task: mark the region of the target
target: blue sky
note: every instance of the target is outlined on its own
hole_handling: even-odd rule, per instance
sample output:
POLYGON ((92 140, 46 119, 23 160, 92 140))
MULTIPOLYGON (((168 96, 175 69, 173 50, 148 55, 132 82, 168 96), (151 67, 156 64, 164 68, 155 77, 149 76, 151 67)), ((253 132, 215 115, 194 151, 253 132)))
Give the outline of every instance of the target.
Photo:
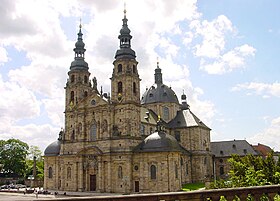
MULTIPOLYGON (((191 110, 212 129, 211 134, 212 141, 245 139, 252 144, 261 143, 270 146, 276 150, 280 150, 280 109, 279 105, 280 91, 279 77, 280 73, 280 24, 279 1, 237 0, 204 0, 200 1, 190 0, 168 0, 140 1, 126 0, 128 23, 132 36, 132 47, 137 52, 142 92, 154 82, 153 76, 158 57, 163 74, 164 83, 176 91, 178 97, 185 91, 191 110)), ((70 64, 74 57, 73 49, 76 40, 80 17, 82 20, 84 39, 87 50, 85 56, 93 76, 97 77, 98 84, 106 92, 110 92, 110 79, 115 52, 118 47, 118 35, 122 24, 123 12, 123 2, 112 0, 81 1, 71 0, 16 1, 3 0, 0 6, 1 19, 0 36, 0 139, 17 138, 26 142, 30 145, 37 145, 43 150, 48 144, 57 139, 60 128, 64 126, 64 89, 70 64)))

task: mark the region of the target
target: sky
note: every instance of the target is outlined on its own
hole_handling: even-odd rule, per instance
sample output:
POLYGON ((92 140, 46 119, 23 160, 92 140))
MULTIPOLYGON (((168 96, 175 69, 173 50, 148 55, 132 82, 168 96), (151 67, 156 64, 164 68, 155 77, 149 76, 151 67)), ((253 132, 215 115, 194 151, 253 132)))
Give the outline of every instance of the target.
MULTIPOLYGON (((276 151, 280 151, 280 85, 279 81, 280 69, 280 0, 200 0, 144 0, 140 1, 126 0, 128 24, 132 37, 132 47, 136 52, 141 83, 141 94, 154 83, 154 71, 158 59, 163 75, 163 82, 174 90, 179 98, 183 92, 187 95, 187 100, 191 110, 211 129, 211 141, 246 139, 251 144, 266 144, 276 151)), ((57 139, 59 131, 64 127, 65 86, 70 65, 74 58, 74 48, 81 18, 83 37, 86 46, 85 59, 88 63, 92 78, 96 76, 99 89, 102 85, 104 92, 110 92, 110 77, 112 73, 114 56, 119 44, 118 36, 122 24, 124 1, 110 0, 24 0, 1 0, 0 9, 1 16, 0 21, 0 140, 15 138, 44 150, 46 146, 57 139)))

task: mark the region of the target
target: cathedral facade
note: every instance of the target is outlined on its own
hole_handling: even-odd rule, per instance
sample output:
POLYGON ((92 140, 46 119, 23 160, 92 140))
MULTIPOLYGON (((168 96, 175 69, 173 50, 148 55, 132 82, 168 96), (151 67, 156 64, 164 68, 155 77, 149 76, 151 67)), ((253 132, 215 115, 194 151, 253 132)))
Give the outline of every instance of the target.
POLYGON ((180 103, 174 91, 163 83, 163 76, 158 63, 155 69, 155 83, 140 97, 140 76, 138 72, 138 64, 135 51, 131 47, 131 35, 127 23, 126 12, 124 12, 123 24, 118 37, 119 41, 119 48, 116 52, 112 67, 111 90, 110 94, 97 90, 97 82, 95 76, 91 81, 88 65, 84 58, 86 49, 83 41, 81 27, 78 34, 78 38, 74 48, 75 58, 71 64, 65 88, 65 128, 60 131, 58 140, 49 145, 45 150, 44 155, 45 169, 44 188, 48 190, 105 192, 122 193, 139 193, 179 191, 183 183, 202 182, 212 175, 212 159, 210 147, 210 129, 198 118, 192 113, 186 101, 186 95, 182 94, 180 103))

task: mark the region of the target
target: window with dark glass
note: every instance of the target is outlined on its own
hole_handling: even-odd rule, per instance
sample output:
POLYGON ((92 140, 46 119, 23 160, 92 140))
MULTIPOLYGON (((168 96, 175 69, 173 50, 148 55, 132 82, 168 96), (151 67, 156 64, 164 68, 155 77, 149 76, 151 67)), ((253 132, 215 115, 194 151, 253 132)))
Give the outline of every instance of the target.
POLYGON ((118 82, 118 93, 122 93, 123 89, 122 86, 122 82, 118 82))
POLYGON ((122 72, 122 64, 119 64, 118 67, 118 73, 122 72))
POLYGON ((181 138, 180 131, 175 131, 175 138, 179 143, 181 140, 181 138))
POLYGON ((136 73, 136 65, 133 65, 133 73, 136 73))
POLYGON ((220 175, 224 175, 224 167, 222 166, 220 166, 220 175))
POLYGON ((72 102, 73 104, 74 100, 74 91, 71 91, 70 98, 70 102, 72 102))
POLYGON ((91 141, 95 141, 96 139, 97 132, 97 128, 96 124, 94 124, 91 126, 90 133, 90 139, 91 141))
POLYGON ((87 84, 88 82, 88 77, 86 76, 84 76, 84 83, 87 84))
POLYGON ((156 166, 155 165, 151 165, 150 168, 150 178, 152 179, 156 179, 156 166))
POLYGON ((167 107, 163 107, 163 118, 164 120, 168 120, 169 118, 169 108, 167 107))
POLYGON ((53 172, 52 167, 49 167, 48 172, 48 178, 52 178, 53 176, 53 172))
POLYGON ((75 80, 75 76, 73 75, 71 75, 71 82, 72 84, 75 80))
POLYGON ((133 82, 133 92, 135 95, 136 91, 136 84, 137 83, 133 82))
POLYGON ((179 165, 175 164, 175 178, 178 179, 178 166, 179 165))

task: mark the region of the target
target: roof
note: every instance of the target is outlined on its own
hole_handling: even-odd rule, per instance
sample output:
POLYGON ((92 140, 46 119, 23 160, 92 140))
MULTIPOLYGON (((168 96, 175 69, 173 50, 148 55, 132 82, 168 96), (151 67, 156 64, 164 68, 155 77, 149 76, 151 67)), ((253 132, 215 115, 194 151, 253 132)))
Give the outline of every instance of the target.
POLYGON ((141 123, 147 123, 155 125, 157 124, 158 116, 151 110, 144 107, 141 107, 141 123))
POLYGON ((178 128, 193 127, 200 126, 198 127, 203 127, 209 129, 211 129, 210 128, 206 126, 203 122, 190 111, 190 109, 185 109, 187 110, 179 110, 176 115, 167 125, 168 128, 178 128))
POLYGON ((178 98, 177 97, 174 91, 169 87, 164 84, 160 83, 161 84, 155 84, 150 87, 150 89, 146 90, 141 99, 141 104, 157 103, 162 102, 175 103, 179 104, 178 98))
POLYGON ((139 145, 135 147, 134 152, 183 152, 185 151, 174 137, 162 131, 160 131, 152 134, 145 138, 139 145))
POLYGON ((238 154, 236 155, 244 156, 250 154, 254 155, 258 155, 254 150, 250 144, 245 140, 234 140, 230 141, 227 141, 211 142, 211 150, 215 157, 229 157, 233 154, 238 154))
POLYGON ((260 154, 258 155, 261 155, 265 157, 266 156, 272 151, 273 151, 269 146, 258 143, 258 145, 252 145, 253 149, 258 153, 260 154))
POLYGON ((60 140, 56 140, 56 141, 47 146, 47 147, 44 152, 44 156, 55 156, 59 155, 60 152, 61 142, 60 140))

